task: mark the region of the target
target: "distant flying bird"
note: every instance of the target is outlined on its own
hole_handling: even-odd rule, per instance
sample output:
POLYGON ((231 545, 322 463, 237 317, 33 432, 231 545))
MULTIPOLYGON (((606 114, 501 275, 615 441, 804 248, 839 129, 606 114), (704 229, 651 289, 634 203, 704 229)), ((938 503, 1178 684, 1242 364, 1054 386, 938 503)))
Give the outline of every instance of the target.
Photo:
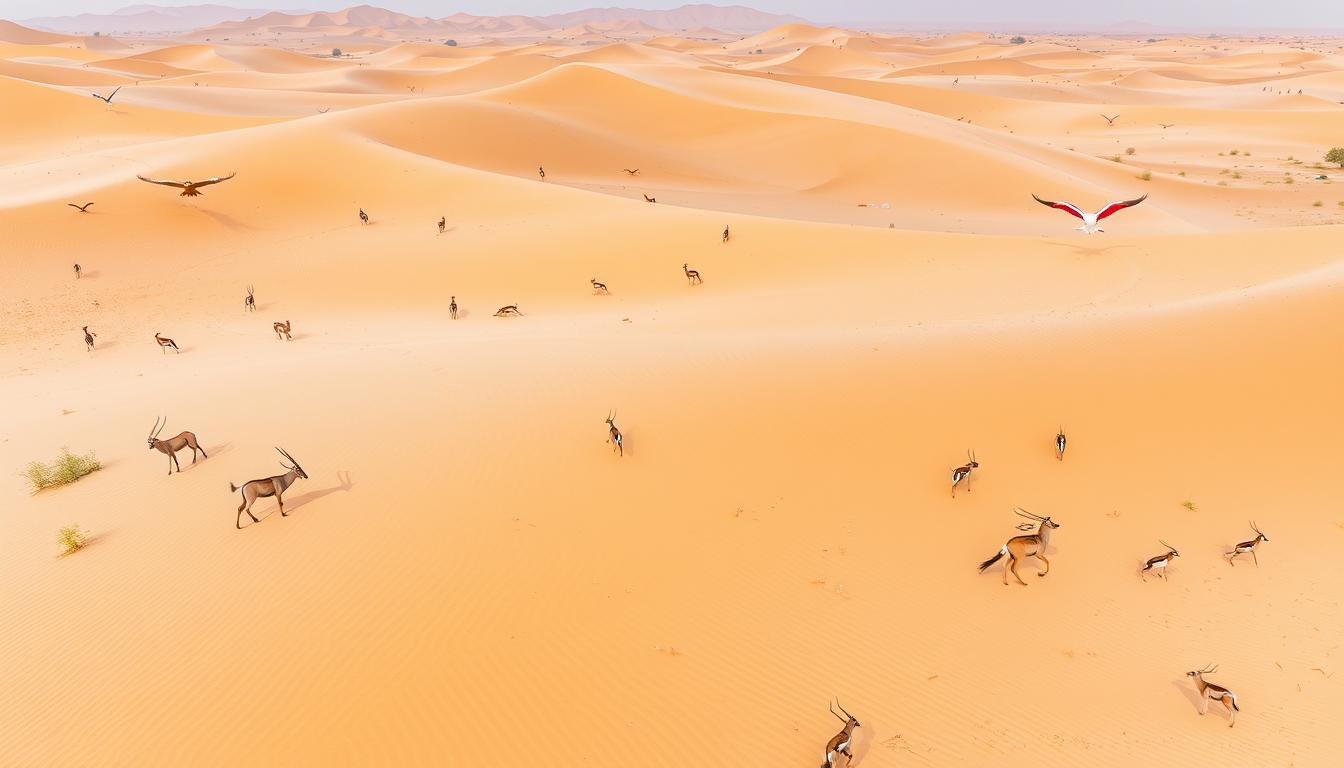
POLYGON ((1055 202, 1042 199, 1032 194, 1033 198, 1038 202, 1049 207, 1063 210, 1075 216, 1083 221, 1083 225, 1076 229, 1087 234, 1092 234, 1105 231, 1099 227, 1099 222, 1118 211, 1138 204, 1147 198, 1146 194, 1136 199, 1112 202, 1096 213, 1085 213, 1072 203, 1064 202, 1055 202))
POLYGON ((1108 126, 1113 125, 1114 121, 1121 115, 1117 115, 1113 117, 1109 117, 1101 113, 1101 116, 1108 121, 1108 126))
POLYGON ((648 196, 649 195, 643 195, 645 201, 649 203, 657 203, 656 198, 648 196))
POLYGON ((1172 127, 1176 124, 1165 124, 1159 123, 1160 126, 1164 129, 1166 129, 1170 127, 1172 127))
POLYGON ((186 181, 157 180, 146 178, 137 174, 137 178, 145 182, 183 189, 179 196, 197 196, 202 195, 198 188, 226 181, 236 176, 236 172, 224 177, 215 177, 198 182, 186 181))
POLYGON ((622 170, 628 174, 632 176, 637 175, 640 169, 637 168, 632 170, 633 169, 623 168, 622 170))
POLYGON ((94 97, 104 101, 110 105, 113 98, 117 93, 120 90, 121 86, 118 86, 111 94, 105 97, 100 95, 96 93, 91 93, 94 97))
POLYGON ((67 203, 68 206, 78 209, 82 213, 87 212, 88 207, 94 203, 89 201, 82 206, 72 203, 67 203))
POLYGON ((365 224, 369 223, 369 217, 365 211, 361 207, 358 212, 359 217, 362 223, 365 224))

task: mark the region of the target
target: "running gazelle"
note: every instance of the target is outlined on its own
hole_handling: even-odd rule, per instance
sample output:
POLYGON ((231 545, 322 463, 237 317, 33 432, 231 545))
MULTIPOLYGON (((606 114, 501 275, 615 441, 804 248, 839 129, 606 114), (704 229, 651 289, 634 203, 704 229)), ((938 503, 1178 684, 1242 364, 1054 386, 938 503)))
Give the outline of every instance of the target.
POLYGON ((1165 553, 1148 559, 1140 572, 1141 578, 1146 578, 1147 573, 1155 570, 1161 574, 1164 580, 1167 578, 1167 569, 1172 559, 1180 556, 1179 552, 1169 544, 1159 539, 1159 542, 1169 550, 1165 553))
POLYGON ((854 759, 852 749, 854 728, 861 727, 861 723, 839 704, 837 699, 835 704, 840 707, 843 717, 828 705, 830 712, 844 723, 842 730, 830 739, 827 743, 821 768, 835 768, 835 762, 837 755, 844 754, 848 761, 846 765, 854 759))
POLYGON ((1017 514, 1040 523, 1037 533, 1010 538, 994 556, 978 565, 981 573, 1006 555, 1009 559, 1004 569, 1003 584, 1008 585, 1008 575, 1010 571, 1020 584, 1025 586, 1026 582, 1022 580, 1017 570, 1018 564, 1026 558, 1034 556, 1046 565, 1044 569, 1037 574, 1042 577, 1049 572, 1050 564, 1044 553, 1048 548, 1052 531, 1061 526, 1050 518, 1037 516, 1020 508, 1016 508, 1017 514))
POLYGON ((968 464, 952 469, 952 477, 951 492, 954 499, 955 497, 955 490, 959 483, 965 480, 967 493, 971 491, 971 477, 972 471, 980 466, 975 458, 973 450, 968 450, 968 464))
POLYGON ((1250 521, 1250 525, 1257 535, 1254 539, 1242 542, 1236 544, 1233 550, 1226 555, 1230 564, 1234 564, 1235 557, 1239 555, 1248 553, 1252 554, 1253 560, 1258 568, 1258 559, 1256 551, 1260 543, 1269 541, 1269 539, 1259 530, 1254 521, 1250 521))
POLYGON ((1217 671, 1217 665, 1187 672, 1186 674, 1194 680, 1199 693, 1200 701, 1200 716, 1207 714, 1209 700, 1217 700, 1227 708, 1229 715, 1229 727, 1233 727, 1235 723, 1235 717, 1239 707, 1236 694, 1221 686, 1203 680, 1203 674, 1210 674, 1217 671))

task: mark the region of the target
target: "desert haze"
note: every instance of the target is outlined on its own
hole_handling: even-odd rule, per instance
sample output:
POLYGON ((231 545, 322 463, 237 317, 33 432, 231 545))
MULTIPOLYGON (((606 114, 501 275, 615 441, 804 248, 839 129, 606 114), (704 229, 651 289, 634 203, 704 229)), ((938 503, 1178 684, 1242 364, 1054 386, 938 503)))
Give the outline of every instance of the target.
POLYGON ((663 29, 638 18, 415 17, 362 7, 324 14, 273 13, 164 36, 77 36, 0 22, 0 383, 0 542, 0 766, 361 765, 626 766, 1329 766, 1344 747, 1344 612, 1334 563, 1344 539, 1336 475, 1344 416, 1344 170, 1323 158, 1344 140, 1344 40, 1333 38, 896 35, 791 22, 751 34, 717 28, 663 29), (30 468, 72 452, 47 475, 30 468))

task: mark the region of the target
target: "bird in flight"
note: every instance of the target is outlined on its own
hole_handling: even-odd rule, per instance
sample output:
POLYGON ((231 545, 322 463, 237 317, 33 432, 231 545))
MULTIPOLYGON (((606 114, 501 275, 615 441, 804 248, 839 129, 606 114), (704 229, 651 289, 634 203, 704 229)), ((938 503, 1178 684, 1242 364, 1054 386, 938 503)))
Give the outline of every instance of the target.
POLYGON ((1114 121, 1121 115, 1118 115, 1111 117, 1101 114, 1102 117, 1107 120, 1108 126, 1113 125, 1114 121))
POLYGON ((638 174, 640 169, 637 168, 632 170, 633 169, 623 168, 622 170, 628 174, 628 175, 633 176, 638 174))
POLYGON ((88 202, 81 206, 73 203, 67 203, 68 206, 78 209, 82 213, 87 212, 87 210, 94 202, 88 202))
POLYGON ((113 98, 117 93, 120 90, 121 86, 118 86, 112 93, 105 97, 95 93, 90 94, 96 98, 105 101, 109 106, 113 98))
POLYGON ((1159 123, 1160 126, 1164 129, 1166 129, 1170 127, 1172 127, 1176 124, 1167 124, 1159 123))
POLYGON ((210 178, 199 182, 187 181, 177 182, 179 181, 149 179, 137 174, 137 178, 145 182, 183 189, 179 196, 201 196, 200 187, 216 184, 228 180, 236 176, 236 171, 227 176, 210 178))
POLYGON ((1136 199, 1117 201, 1109 204, 1095 213, 1086 213, 1070 202, 1055 202, 1042 199, 1033 194, 1033 198, 1038 202, 1049 207, 1063 210, 1082 220, 1084 224, 1076 229, 1087 234, 1092 234, 1105 231, 1099 227, 1099 222, 1118 211, 1139 204, 1147 198, 1146 194, 1136 199))

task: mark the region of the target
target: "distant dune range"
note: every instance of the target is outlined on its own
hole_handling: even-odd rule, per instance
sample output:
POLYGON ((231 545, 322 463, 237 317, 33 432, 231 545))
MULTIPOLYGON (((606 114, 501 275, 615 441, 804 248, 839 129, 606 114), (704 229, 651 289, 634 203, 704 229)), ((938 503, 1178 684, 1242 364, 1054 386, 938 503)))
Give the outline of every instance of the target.
POLYGON ((1331 765, 1339 751, 1341 605, 1332 563, 1344 528, 1333 484, 1344 340, 1344 170, 1317 161, 1344 135, 1344 61, 1338 39, 1039 37, 883 35, 785 20, 760 31, 724 23, 740 15, 610 15, 422 20, 365 7, 327 14, 269 14, 178 35, 62 35, 0 21, 0 103, 20 118, 0 122, 0 400, 9 406, 0 440, 0 617, 0 766, 280 765, 815 766, 838 723, 826 710, 835 697, 860 719, 854 766, 1331 765), (975 567, 1018 531, 1017 506, 1058 519, 1048 576, 1009 586, 975 567), (240 532, 230 485, 280 472, 278 445, 309 473, 240 532), (96 452, 104 467, 73 485, 30 495, 18 471, 65 448, 96 452), (143 438, 157 416, 197 435, 208 456, 170 476, 143 438), (1185 672, 1210 662, 1243 708, 1232 730, 1216 703, 1203 718, 1185 672), (1088 237, 1032 193, 1092 209, 1147 194, 1088 237), (1258 562, 1223 559, 1253 520, 1269 535, 1258 562), (1167 580, 1138 576, 1163 539, 1181 549, 1167 580), (135 178, 197 180, 237 173, 194 198, 135 178), (76 523, 93 536, 86 549, 58 559, 55 530, 76 523), (953 500, 948 475, 972 449, 982 466, 953 500), (625 456, 604 441, 614 411, 625 456), (1071 440, 1062 463, 1052 449, 1061 425, 1071 440))

